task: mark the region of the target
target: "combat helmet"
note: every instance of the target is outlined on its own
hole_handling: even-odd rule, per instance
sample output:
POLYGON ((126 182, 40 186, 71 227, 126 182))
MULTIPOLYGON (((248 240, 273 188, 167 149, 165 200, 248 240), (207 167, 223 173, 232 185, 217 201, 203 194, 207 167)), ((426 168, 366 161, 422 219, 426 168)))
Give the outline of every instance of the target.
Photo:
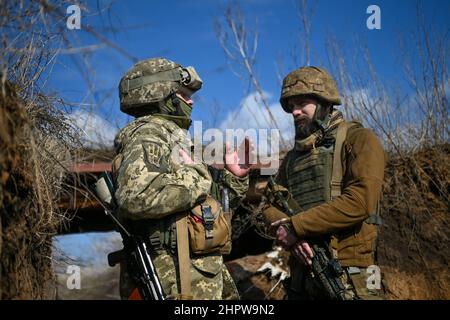
POLYGON ((281 93, 280 102, 285 112, 291 113, 292 111, 287 102, 288 98, 291 97, 301 95, 309 95, 321 99, 330 103, 333 105, 341 105, 339 94, 335 81, 325 69, 318 67, 309 66, 307 67, 302 67, 290 73, 284 78, 281 93))
POLYGON ((163 58, 152 58, 138 62, 124 75, 120 81, 119 86, 120 110, 123 112, 133 116, 139 116, 145 114, 150 107, 157 106, 172 94, 177 91, 182 89, 191 94, 200 89, 202 85, 202 81, 193 67, 184 67, 170 60, 163 58))

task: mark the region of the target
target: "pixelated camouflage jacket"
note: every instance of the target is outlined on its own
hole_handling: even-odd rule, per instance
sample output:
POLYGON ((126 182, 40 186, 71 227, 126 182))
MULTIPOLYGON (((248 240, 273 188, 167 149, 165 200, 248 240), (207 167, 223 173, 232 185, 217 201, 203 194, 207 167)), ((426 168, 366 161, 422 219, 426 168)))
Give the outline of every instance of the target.
MULTIPOLYGON (((180 147, 188 151, 193 143, 187 138, 186 131, 180 128, 173 122, 158 116, 150 115, 138 118, 122 129, 115 138, 116 156, 113 163, 113 172, 117 188, 116 197, 120 210, 120 216, 131 220, 148 219, 159 219, 172 214, 190 209, 203 200, 210 192, 213 184, 211 175, 206 164, 202 163, 192 164, 179 164, 173 155, 177 155, 180 147)), ((243 197, 248 188, 248 177, 242 178, 236 177, 225 169, 220 183, 230 189, 230 202, 236 206, 243 197)))

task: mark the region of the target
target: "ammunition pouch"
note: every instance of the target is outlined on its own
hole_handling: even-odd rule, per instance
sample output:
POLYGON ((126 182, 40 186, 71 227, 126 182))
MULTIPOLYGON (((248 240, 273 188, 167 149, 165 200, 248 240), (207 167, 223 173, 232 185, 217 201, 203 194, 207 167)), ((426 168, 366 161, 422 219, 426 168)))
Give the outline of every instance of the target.
POLYGON ((231 228, 227 220, 219 202, 211 197, 207 197, 207 199, 202 203, 196 206, 189 212, 188 219, 188 225, 190 248, 193 254, 197 254, 199 255, 217 252, 224 254, 228 254, 231 247, 228 244, 231 238, 231 228))

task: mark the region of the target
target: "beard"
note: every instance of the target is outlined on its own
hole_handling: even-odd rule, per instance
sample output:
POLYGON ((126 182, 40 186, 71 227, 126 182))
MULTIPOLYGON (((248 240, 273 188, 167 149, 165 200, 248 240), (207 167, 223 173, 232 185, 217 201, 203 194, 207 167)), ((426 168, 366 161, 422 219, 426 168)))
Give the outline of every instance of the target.
POLYGON ((295 119, 294 118, 295 130, 295 138, 296 140, 300 139, 300 140, 304 139, 308 137, 315 132, 320 129, 320 127, 317 122, 312 120, 307 117, 299 117, 295 119))

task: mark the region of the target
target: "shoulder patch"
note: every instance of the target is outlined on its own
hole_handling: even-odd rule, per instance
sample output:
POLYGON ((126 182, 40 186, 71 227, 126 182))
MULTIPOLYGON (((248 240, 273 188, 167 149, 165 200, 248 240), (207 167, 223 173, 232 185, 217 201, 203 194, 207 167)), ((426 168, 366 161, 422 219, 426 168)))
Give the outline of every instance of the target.
POLYGON ((163 149, 158 143, 154 142, 145 142, 141 145, 143 145, 144 151, 144 160, 149 170, 152 171, 152 166, 157 168, 162 169, 161 166, 164 154, 164 150, 163 149))

